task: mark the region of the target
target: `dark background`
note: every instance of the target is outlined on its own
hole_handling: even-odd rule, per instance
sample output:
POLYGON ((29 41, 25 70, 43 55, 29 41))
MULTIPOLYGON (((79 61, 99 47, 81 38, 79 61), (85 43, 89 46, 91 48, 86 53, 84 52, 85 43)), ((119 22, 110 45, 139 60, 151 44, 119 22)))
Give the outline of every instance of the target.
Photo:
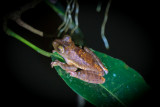
MULTIPOLYGON (((96 12, 96 8, 98 1, 85 1, 79 0, 80 9, 79 18, 80 28, 85 36, 85 42, 87 46, 99 51, 103 52, 109 55, 124 61, 131 67, 138 71, 142 75, 146 81, 151 87, 152 90, 145 95, 138 103, 140 105, 156 104, 158 94, 156 90, 155 85, 157 80, 157 76, 159 72, 156 59, 157 59, 156 54, 159 48, 157 48, 157 36, 156 32, 157 26, 156 15, 158 14, 157 11, 156 3, 154 2, 143 0, 139 1, 131 0, 112 0, 112 2, 109 13, 109 18, 106 27, 106 31, 108 42, 109 40, 110 49, 106 50, 100 35, 100 30, 103 19, 104 12, 107 0, 102 2, 102 11, 99 13, 96 12)), ((2 62, 1 74, 2 80, 1 91, 3 102, 7 105, 9 104, 21 106, 26 105, 47 105, 51 104, 52 106, 56 105, 75 106, 77 105, 77 95, 67 86, 54 69, 51 69, 50 65, 51 59, 43 56, 39 54, 24 44, 15 39, 4 34, 4 31, 1 36, 2 62)), ((56 36, 57 32, 56 29, 61 22, 61 20, 52 9, 43 2, 35 8, 27 11, 22 15, 22 19, 26 22, 34 27, 54 36, 56 36)), ((51 43, 54 38, 48 38, 46 37, 42 38, 20 27, 13 21, 9 21, 9 27, 13 29, 14 31, 33 43, 43 49, 51 52, 52 48, 51 43)), ((29 2, 29 0, 17 1, 19 0, 10 1, 2 2, 1 5, 2 15, 17 9, 23 5, 29 2)), ((86 106, 92 106, 91 104, 87 103, 86 106)))

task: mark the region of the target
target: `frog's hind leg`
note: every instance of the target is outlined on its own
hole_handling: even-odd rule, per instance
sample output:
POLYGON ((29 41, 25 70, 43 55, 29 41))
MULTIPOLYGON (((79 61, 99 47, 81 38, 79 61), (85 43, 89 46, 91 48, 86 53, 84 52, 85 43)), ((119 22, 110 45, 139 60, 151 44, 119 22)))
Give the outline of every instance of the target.
POLYGON ((70 73, 70 76, 74 77, 89 83, 102 84, 105 82, 105 78, 103 77, 92 73, 84 70, 82 70, 75 72, 71 71, 67 71, 70 73))
POLYGON ((63 69, 67 71, 76 71, 77 69, 75 66, 69 65, 65 63, 61 62, 57 60, 53 61, 55 62, 51 62, 51 67, 53 68, 55 66, 59 66, 63 69))
POLYGON ((84 46, 84 50, 92 55, 96 60, 101 67, 107 75, 108 72, 108 69, 104 66, 100 60, 89 48, 85 47, 84 46))
POLYGON ((70 76, 80 79, 89 83, 101 84, 105 82, 105 78, 104 78, 101 76, 94 73, 94 71, 92 72, 93 71, 82 70, 75 72, 77 69, 75 66, 69 65, 65 63, 61 62, 57 60, 53 61, 55 62, 51 62, 51 67, 58 66, 59 66, 63 69, 68 73, 70 74, 70 76))

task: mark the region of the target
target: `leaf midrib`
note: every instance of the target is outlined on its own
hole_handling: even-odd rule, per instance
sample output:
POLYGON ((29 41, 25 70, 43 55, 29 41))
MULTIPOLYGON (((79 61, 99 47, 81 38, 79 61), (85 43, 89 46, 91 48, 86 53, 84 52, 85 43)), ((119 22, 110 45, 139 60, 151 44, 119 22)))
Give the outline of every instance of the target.
POLYGON ((126 106, 119 98, 106 88, 101 84, 98 85, 103 88, 110 94, 118 101, 124 106, 126 107, 126 106))

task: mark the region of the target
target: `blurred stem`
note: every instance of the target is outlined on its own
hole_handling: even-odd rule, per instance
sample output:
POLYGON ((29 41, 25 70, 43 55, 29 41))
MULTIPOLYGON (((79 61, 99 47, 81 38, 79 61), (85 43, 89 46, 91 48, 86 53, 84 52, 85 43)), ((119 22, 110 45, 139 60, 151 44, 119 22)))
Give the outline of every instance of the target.
POLYGON ((11 30, 12 29, 6 28, 5 32, 7 33, 5 34, 9 34, 8 35, 13 37, 18 40, 30 47, 34 50, 42 55, 46 56, 47 57, 51 57, 51 55, 55 57, 55 58, 64 59, 62 57, 56 54, 45 51, 36 46, 25 39, 11 30))
POLYGON ((37 6, 42 0, 34 0, 29 3, 23 6, 18 10, 15 11, 11 13, 7 16, 5 17, 8 19, 10 19, 14 21, 20 26, 30 31, 31 32, 40 36, 43 37, 43 32, 39 30, 24 22, 21 18, 21 16, 24 12, 37 6))
POLYGON ((109 49, 109 44, 107 39, 105 35, 105 26, 107 22, 108 18, 108 14, 110 6, 112 0, 109 0, 108 4, 107 4, 104 16, 104 18, 101 28, 101 36, 105 45, 106 48, 109 49))
MULTIPOLYGON (((60 10, 60 4, 56 3, 58 4, 56 5, 52 3, 48 0, 45 0, 46 4, 59 15, 62 20, 64 19, 65 15, 65 10, 64 12, 61 8, 60 10)), ((80 29, 76 26, 74 22, 72 22, 70 26, 69 25, 70 29, 73 29, 75 25, 76 27, 76 34, 81 34, 79 35, 83 37, 83 35, 80 29)), ((79 7, 77 3, 76 4, 78 8, 78 11, 77 9, 75 14, 77 14, 79 12, 79 7)), ((79 15, 75 16, 78 17, 78 16, 79 15)), ((77 17, 76 21, 77 19, 78 19, 77 17)), ((76 23, 77 23, 78 22, 76 22, 76 23)), ((72 32, 73 32, 73 31, 72 30, 72 32)))
POLYGON ((53 57, 57 59, 64 60, 61 56, 55 53, 51 53, 43 50, 38 47, 25 39, 19 35, 17 34, 13 31, 7 27, 7 19, 8 18, 4 17, 3 25, 3 29, 6 34, 20 41, 28 46, 37 52, 44 56, 49 57, 53 56, 53 57))
POLYGON ((54 5, 48 0, 45 0, 46 4, 50 6, 48 7, 51 7, 63 20, 65 13, 61 11, 63 10, 61 10, 54 5))
POLYGON ((78 103, 77 107, 84 107, 85 105, 85 99, 79 95, 77 93, 77 103, 78 103))
POLYGON ((17 24, 26 29, 33 33, 38 35, 42 37, 43 37, 43 32, 33 27, 26 23, 22 20, 20 19, 22 18, 17 18, 15 21, 17 24))
MULTIPOLYGON (((72 33, 74 30, 74 33, 69 36, 72 36, 73 40, 76 45, 83 46, 84 44, 84 35, 83 34, 77 25, 78 25, 77 21, 78 23, 78 15, 77 15, 79 11, 79 6, 76 4, 78 8, 76 10, 75 16, 76 15, 75 19, 76 25, 73 21, 69 27, 69 29, 73 30, 72 33)), ((50 2, 50 0, 45 0, 45 2, 52 10, 56 12, 61 19, 64 20, 65 16, 65 12, 62 6, 61 7, 61 3, 59 1, 55 3, 50 2)), ((72 12, 72 9, 71 10, 72 12)))
POLYGON ((8 35, 13 37, 25 44, 33 49, 42 55, 46 56, 47 57, 51 57, 52 53, 45 51, 36 46, 25 39, 19 35, 15 33, 10 29, 8 29, 10 28, 6 29, 6 34, 8 34, 8 35))
POLYGON ((30 9, 35 7, 36 5, 42 1, 43 0, 33 0, 33 1, 25 5, 18 10, 6 15, 3 19, 4 20, 3 23, 3 29, 6 34, 13 37, 18 40, 25 44, 37 52, 44 56, 49 57, 53 56, 54 57, 57 59, 62 59, 62 60, 64 59, 60 56, 54 53, 51 53, 43 50, 38 47, 25 39, 19 35, 17 34, 13 31, 7 27, 8 18, 9 19, 10 19, 14 21, 19 25, 32 32, 33 33, 34 33, 40 36, 43 36, 44 33, 41 31, 34 28, 26 23, 22 20, 21 19, 21 14, 30 9))
POLYGON ((100 0, 97 5, 96 11, 99 12, 101 11, 102 2, 100 0))

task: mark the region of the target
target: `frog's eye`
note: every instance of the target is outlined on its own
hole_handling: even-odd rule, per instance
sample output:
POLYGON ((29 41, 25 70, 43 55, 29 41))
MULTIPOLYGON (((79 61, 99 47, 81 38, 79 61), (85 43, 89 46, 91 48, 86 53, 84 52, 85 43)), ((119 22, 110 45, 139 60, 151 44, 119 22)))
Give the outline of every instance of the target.
POLYGON ((60 53, 64 53, 64 47, 62 46, 58 46, 58 48, 57 48, 60 53))

